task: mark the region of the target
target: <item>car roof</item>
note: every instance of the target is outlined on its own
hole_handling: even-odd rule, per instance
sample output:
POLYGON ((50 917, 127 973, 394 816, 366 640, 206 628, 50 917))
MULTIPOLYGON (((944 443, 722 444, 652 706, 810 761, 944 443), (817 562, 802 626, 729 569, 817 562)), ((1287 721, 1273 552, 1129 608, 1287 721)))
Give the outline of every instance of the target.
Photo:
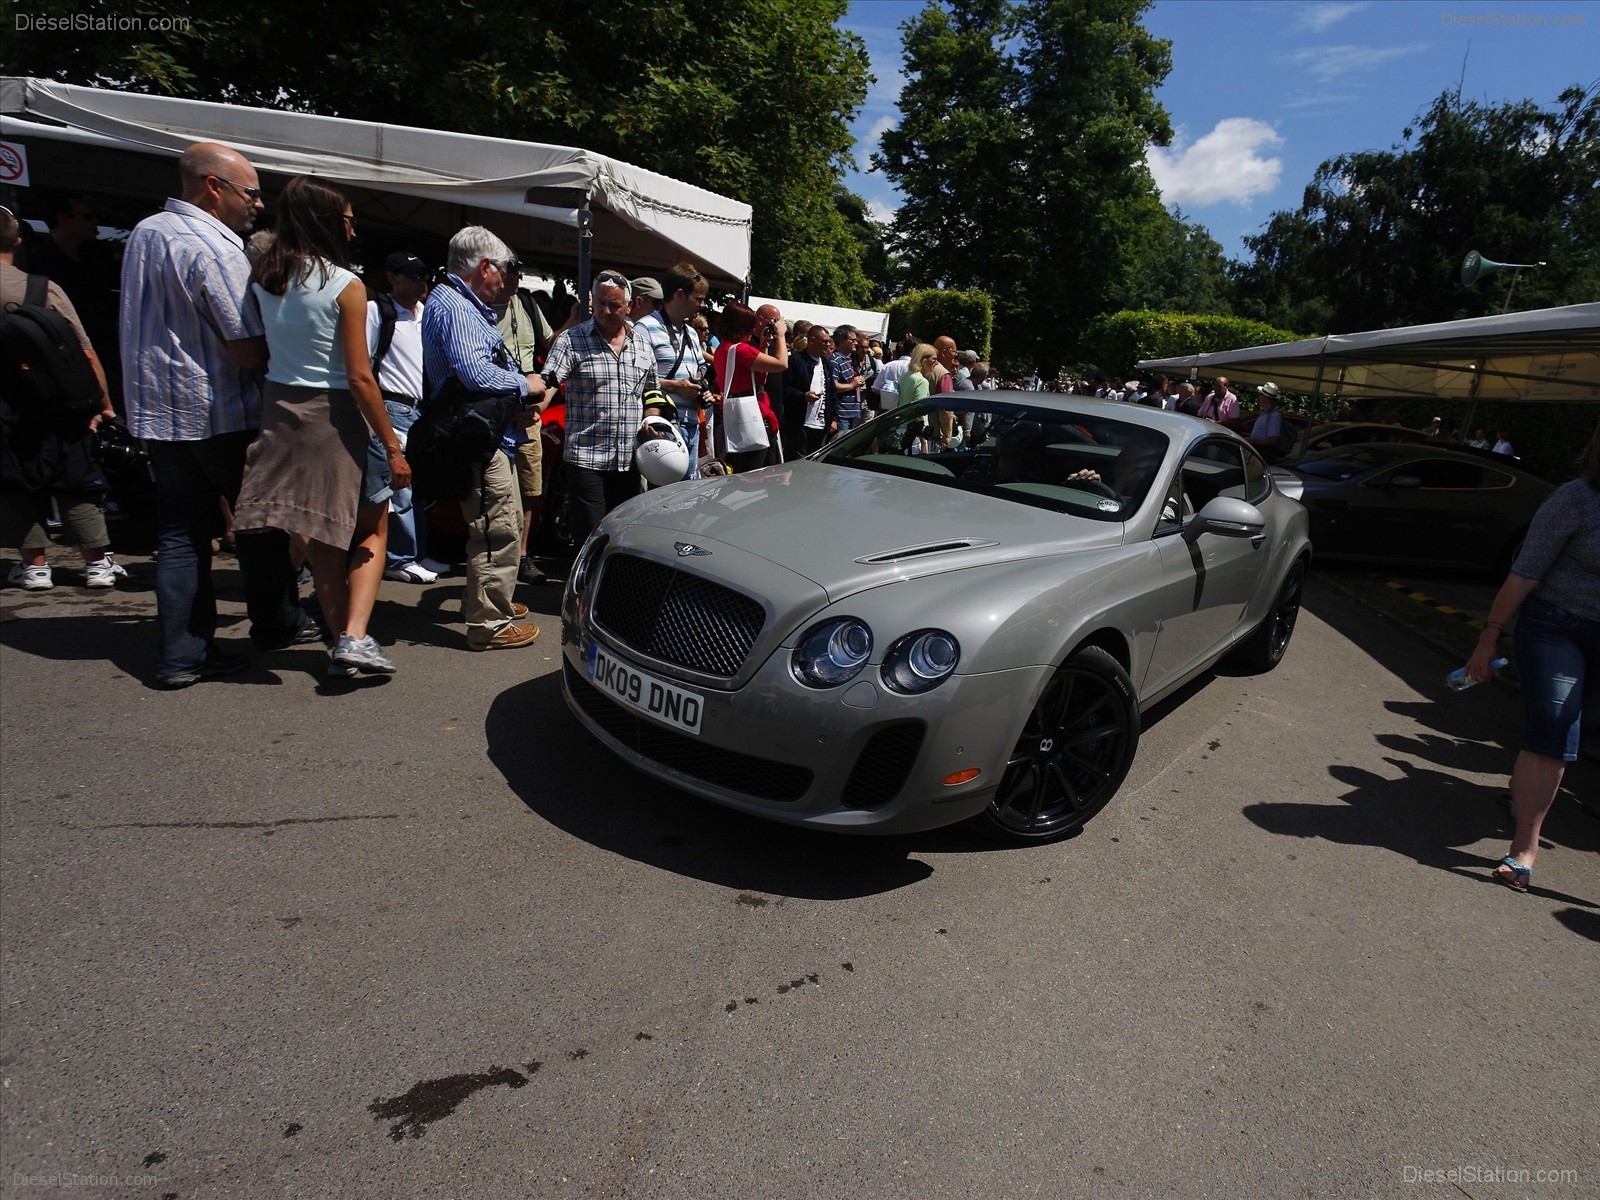
POLYGON ((1368 449, 1373 449, 1411 459, 1428 458, 1468 461, 1497 468, 1545 482, 1540 476, 1510 457, 1487 450, 1464 447, 1448 447, 1426 442, 1385 441, 1348 444, 1318 452, 1317 457, 1330 460, 1337 459, 1345 454, 1368 449))

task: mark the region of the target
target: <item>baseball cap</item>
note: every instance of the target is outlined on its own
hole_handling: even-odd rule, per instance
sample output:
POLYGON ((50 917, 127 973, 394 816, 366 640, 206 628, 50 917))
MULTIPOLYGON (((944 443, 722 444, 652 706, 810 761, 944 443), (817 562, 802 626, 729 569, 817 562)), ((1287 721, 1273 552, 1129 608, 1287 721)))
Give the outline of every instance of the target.
POLYGON ((420 258, 407 251, 395 251, 386 258, 384 268, 386 272, 405 275, 415 279, 427 279, 429 270, 420 258))
POLYGON ((665 299, 661 284, 654 277, 641 277, 631 280, 631 289, 634 297, 646 297, 660 301, 665 299))

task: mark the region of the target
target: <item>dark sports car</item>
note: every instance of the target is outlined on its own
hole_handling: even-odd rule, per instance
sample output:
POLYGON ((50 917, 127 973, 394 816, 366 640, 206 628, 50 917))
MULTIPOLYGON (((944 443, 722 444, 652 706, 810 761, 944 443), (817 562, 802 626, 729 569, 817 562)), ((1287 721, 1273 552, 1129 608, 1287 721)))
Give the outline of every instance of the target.
POLYGON ((1390 442, 1340 446, 1285 466, 1302 479, 1302 502, 1310 514, 1312 535, 1319 556, 1485 569, 1502 574, 1508 569, 1536 510, 1553 488, 1549 483, 1513 464, 1512 460, 1486 452, 1390 442))

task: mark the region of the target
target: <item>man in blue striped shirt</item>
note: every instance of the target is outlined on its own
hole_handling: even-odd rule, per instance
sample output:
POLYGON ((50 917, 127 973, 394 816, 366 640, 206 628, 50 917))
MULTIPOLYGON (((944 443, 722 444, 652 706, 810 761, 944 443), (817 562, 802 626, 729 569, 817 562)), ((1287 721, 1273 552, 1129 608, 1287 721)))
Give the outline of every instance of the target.
MULTIPOLYGON (((538 376, 525 376, 514 369, 498 328, 493 305, 516 280, 519 267, 509 247, 487 228, 471 225, 454 234, 447 251, 448 277, 432 291, 422 313, 423 365, 434 401, 452 377, 474 393, 515 391, 525 401, 525 419, 531 420, 531 404, 541 399, 546 388, 538 376)), ((469 648, 477 651, 528 646, 539 636, 539 627, 531 622, 521 623, 529 609, 513 599, 521 556, 523 516, 520 491, 510 453, 497 448, 483 469, 480 487, 460 503, 468 531, 466 577, 462 603, 469 648)))
MULTIPOLYGON (((262 203, 257 172, 240 153, 216 143, 195 143, 179 157, 180 195, 137 225, 129 238, 121 275, 120 333, 124 394, 131 433, 147 440, 157 494, 159 528, 156 591, 160 636, 156 668, 156 684, 169 690, 245 669, 249 659, 214 646, 217 612, 211 576, 211 539, 219 531, 220 501, 237 502, 247 450, 262 425, 260 378, 268 356, 260 316, 249 290, 249 265, 240 235, 251 228, 262 203)), ((259 531, 235 537, 254 641, 267 648, 319 639, 320 631, 298 607, 286 532, 259 531)))

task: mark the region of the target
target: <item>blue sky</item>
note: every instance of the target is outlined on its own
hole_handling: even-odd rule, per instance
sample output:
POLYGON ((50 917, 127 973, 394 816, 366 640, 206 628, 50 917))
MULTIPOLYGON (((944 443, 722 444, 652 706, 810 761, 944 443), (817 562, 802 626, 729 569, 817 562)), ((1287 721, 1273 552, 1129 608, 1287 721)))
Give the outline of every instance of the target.
MULTIPOLYGON (((1176 134, 1169 148, 1153 148, 1148 161, 1165 200, 1208 228, 1230 257, 1244 256, 1243 237, 1259 230, 1273 211, 1296 208, 1318 164, 1341 153, 1390 147, 1443 90, 1462 82, 1465 97, 1489 103, 1528 98, 1547 105, 1568 85, 1600 81, 1600 4, 1592 0, 1508 0, 1503 4, 1448 0, 1159 0, 1143 19, 1150 32, 1172 41, 1173 69, 1158 92, 1176 134)), ((899 24, 924 6, 911 0, 854 0, 842 24, 865 38, 877 80, 855 125, 858 171, 846 185, 867 199, 881 220, 899 200, 882 174, 864 172, 878 135, 897 121, 896 99, 903 82, 899 24)))

